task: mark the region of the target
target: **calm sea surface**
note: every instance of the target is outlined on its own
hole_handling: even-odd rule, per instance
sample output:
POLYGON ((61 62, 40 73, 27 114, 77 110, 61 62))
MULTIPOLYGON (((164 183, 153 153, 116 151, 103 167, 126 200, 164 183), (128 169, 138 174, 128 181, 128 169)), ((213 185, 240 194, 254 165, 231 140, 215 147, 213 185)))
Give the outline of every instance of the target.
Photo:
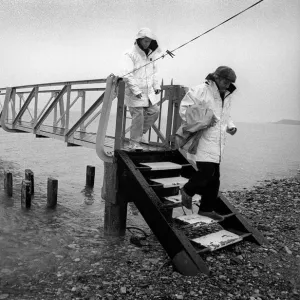
MULTIPOLYGON (((32 134, 24 134, 8 133, 0 129, 0 279, 8 278, 14 274, 32 270, 33 274, 38 270, 49 268, 48 258, 52 265, 58 263, 66 254, 65 246, 85 237, 101 240, 102 236, 104 203, 101 197, 101 190, 103 178, 103 164, 97 156, 94 150, 78 147, 67 147, 65 143, 50 139, 38 139, 32 134), (31 169, 35 176, 35 193, 31 210, 25 211, 21 210, 20 199, 21 182, 24 177, 25 169, 31 169), (47 177, 53 177, 58 179, 58 207, 54 211, 46 209, 47 177), (3 171, 11 171, 13 175, 14 190, 12 198, 8 198, 3 189, 3 171), (86 165, 96 166, 95 188, 91 191, 85 189, 86 165)), ((236 135, 228 137, 224 159, 221 165, 221 190, 233 190, 249 188, 267 179, 280 178, 295 175, 300 171, 300 126, 288 125, 237 123, 238 131, 236 135)), ((129 209, 128 224, 134 225, 140 222, 141 217, 129 209)))

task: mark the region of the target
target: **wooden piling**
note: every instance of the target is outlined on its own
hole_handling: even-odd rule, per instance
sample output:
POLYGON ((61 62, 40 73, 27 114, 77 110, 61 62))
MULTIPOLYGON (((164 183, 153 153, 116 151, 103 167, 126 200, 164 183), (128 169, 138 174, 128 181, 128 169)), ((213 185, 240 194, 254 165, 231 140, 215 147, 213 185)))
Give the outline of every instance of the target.
POLYGON ((124 236, 126 232, 127 206, 126 200, 122 198, 120 194, 118 194, 116 186, 117 186, 117 164, 115 163, 104 162, 104 172, 102 192, 102 197, 105 201, 104 227, 104 236, 124 236))
POLYGON ((126 232, 127 207, 127 203, 125 201, 121 201, 121 203, 115 204, 108 202, 105 203, 104 224, 104 235, 107 236, 113 236, 117 237, 120 236, 124 236, 126 232))
POLYGON ((11 197, 13 193, 13 180, 12 173, 10 172, 4 172, 4 189, 5 189, 8 196, 11 197))
POLYGON ((33 171, 29 169, 25 169, 25 180, 31 181, 30 182, 30 194, 33 195, 34 193, 34 175, 33 171))
POLYGON ((86 171, 86 187, 92 188, 94 187, 95 171, 95 167, 93 166, 88 165, 86 171))
POLYGON ((47 187, 47 207, 50 208, 55 208, 57 204, 57 198, 58 184, 58 180, 57 180, 53 178, 48 178, 47 187))
POLYGON ((22 180, 21 197, 21 207, 25 209, 29 209, 31 206, 31 181, 29 180, 22 180))

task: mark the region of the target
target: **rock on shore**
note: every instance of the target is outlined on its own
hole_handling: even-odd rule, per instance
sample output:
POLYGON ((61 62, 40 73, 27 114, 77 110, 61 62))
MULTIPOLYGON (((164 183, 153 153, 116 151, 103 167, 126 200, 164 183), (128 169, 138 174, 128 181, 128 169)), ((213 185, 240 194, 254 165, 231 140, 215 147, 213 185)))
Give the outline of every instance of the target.
POLYGON ((200 274, 195 277, 186 277, 174 272, 164 251, 152 234, 138 246, 131 244, 129 232, 124 240, 116 239, 108 240, 101 247, 86 237, 82 237, 79 241, 68 246, 68 256, 64 256, 58 268, 48 272, 41 273, 8 281, 1 275, 0 288, 0 299, 65 299, 88 299, 92 300, 101 299, 159 299, 163 300, 174 299, 185 299, 220 300, 228 299, 267 300, 300 299, 300 178, 289 178, 287 179, 266 181, 250 190, 225 192, 230 201, 269 241, 268 245, 260 246, 247 242, 242 242, 238 244, 203 256, 211 271, 210 277, 200 274))

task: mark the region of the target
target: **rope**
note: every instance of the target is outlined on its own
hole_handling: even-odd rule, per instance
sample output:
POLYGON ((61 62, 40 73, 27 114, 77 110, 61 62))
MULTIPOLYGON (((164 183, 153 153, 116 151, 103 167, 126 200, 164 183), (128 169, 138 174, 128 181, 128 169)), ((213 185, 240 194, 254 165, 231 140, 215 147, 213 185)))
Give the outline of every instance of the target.
POLYGON ((224 24, 240 15, 250 9, 262 2, 265 0, 261 0, 257 2, 243 10, 229 18, 199 35, 185 43, 172 50, 173 51, 166 50, 166 53, 146 64, 136 69, 135 69, 128 73, 122 76, 123 77, 128 75, 156 61, 160 59, 166 57, 164 56, 169 55, 172 59, 175 55, 174 56, 174 52, 183 47, 196 40, 197 39, 210 32, 224 24))

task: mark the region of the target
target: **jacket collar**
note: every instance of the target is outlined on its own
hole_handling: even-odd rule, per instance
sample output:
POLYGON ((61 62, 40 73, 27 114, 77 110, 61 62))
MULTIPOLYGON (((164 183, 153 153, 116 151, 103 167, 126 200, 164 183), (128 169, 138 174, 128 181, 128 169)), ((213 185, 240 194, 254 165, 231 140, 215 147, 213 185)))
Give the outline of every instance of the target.
MULTIPOLYGON (((228 94, 232 94, 236 89, 236 86, 232 83, 231 82, 227 90, 230 93, 228 94)), ((212 73, 209 73, 206 77, 205 79, 207 80, 211 80, 212 81, 217 85, 215 81, 215 79, 212 73)))
POLYGON ((139 39, 136 39, 135 43, 139 46, 139 48, 147 54, 149 51, 149 49, 152 53, 153 52, 158 49, 158 44, 156 40, 153 40, 151 41, 149 46, 147 50, 146 48, 146 52, 141 45, 141 41, 140 43, 141 38, 137 38, 139 39))
POLYGON ((134 47, 136 50, 138 52, 142 55, 146 55, 147 57, 153 53, 153 52, 152 50, 148 48, 149 50, 149 52, 148 53, 137 44, 139 43, 135 43, 134 46, 134 47))

